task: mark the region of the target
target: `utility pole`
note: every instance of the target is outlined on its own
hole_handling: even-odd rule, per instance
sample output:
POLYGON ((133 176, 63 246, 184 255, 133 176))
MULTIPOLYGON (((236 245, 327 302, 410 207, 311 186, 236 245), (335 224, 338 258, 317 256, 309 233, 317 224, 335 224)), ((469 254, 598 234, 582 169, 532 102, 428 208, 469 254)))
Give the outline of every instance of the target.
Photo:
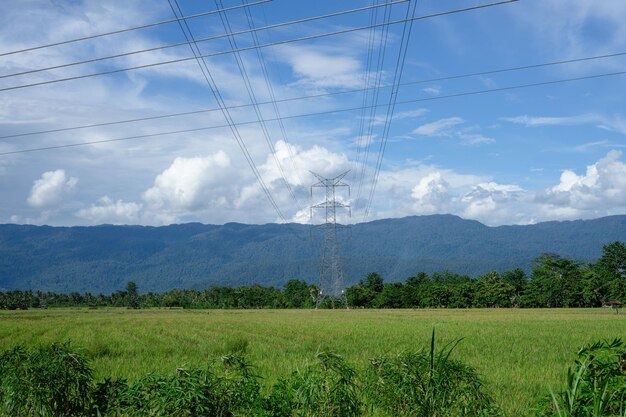
POLYGON ((311 172, 319 181, 311 186, 311 198, 313 198, 313 188, 324 188, 325 194, 325 201, 311 206, 310 211, 311 220, 313 217, 313 210, 323 210, 325 222, 315 227, 322 230, 323 236, 323 245, 319 279, 319 286, 318 293, 315 298, 315 309, 319 308, 325 298, 329 298, 334 309, 337 302, 348 307, 341 265, 337 235, 338 226, 336 220, 337 209, 348 209, 350 214, 350 206, 337 200, 337 189, 346 187, 350 197, 350 187, 341 180, 349 173, 349 170, 333 178, 325 178, 315 173, 311 172))

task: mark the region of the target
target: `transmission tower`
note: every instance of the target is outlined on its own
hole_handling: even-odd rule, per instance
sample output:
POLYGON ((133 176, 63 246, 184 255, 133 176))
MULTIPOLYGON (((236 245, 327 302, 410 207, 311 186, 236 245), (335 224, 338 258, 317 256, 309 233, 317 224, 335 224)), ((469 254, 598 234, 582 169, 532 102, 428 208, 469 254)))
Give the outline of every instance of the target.
POLYGON ((337 189, 347 187, 349 199, 350 195, 350 187, 341 180, 350 172, 348 171, 333 178, 325 178, 315 173, 311 172, 319 181, 311 186, 311 198, 313 198, 313 189, 318 188, 325 188, 325 201, 311 206, 310 215, 313 220, 313 210, 324 210, 325 222, 315 227, 322 230, 323 236, 323 246, 319 279, 319 288, 315 300, 316 310, 326 298, 329 298, 334 309, 336 302, 348 307, 341 265, 337 235, 338 226, 336 220, 337 209, 346 209, 350 212, 350 206, 337 200, 337 189))

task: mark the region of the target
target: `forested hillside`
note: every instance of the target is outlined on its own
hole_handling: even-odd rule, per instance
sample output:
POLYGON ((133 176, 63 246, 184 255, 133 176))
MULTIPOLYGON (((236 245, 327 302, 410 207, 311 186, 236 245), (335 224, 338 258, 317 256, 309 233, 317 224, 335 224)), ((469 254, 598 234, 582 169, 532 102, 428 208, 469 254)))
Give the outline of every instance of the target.
MULTIPOLYGON (((109 293, 123 288, 129 280, 136 282, 143 291, 164 291, 174 288, 204 288, 210 285, 237 286, 255 284, 281 286, 292 277, 315 283, 318 274, 320 241, 308 226, 296 224, 247 225, 232 223, 219 226, 193 223, 160 227, 127 226, 59 227, 18 225, 0 225, 0 290, 27 289, 62 292, 85 291, 109 293)), ((502 272, 520 267, 529 273, 534 259, 544 253, 555 253, 567 258, 592 262, 600 257, 603 245, 615 241, 623 241, 626 236, 626 216, 612 216, 594 220, 540 223, 535 225, 490 227, 449 215, 435 215, 382 220, 354 225, 340 236, 344 259, 344 272, 347 285, 355 284, 369 272, 377 271, 388 281, 402 281, 420 271, 431 273, 447 270, 476 278, 490 271, 502 272)))

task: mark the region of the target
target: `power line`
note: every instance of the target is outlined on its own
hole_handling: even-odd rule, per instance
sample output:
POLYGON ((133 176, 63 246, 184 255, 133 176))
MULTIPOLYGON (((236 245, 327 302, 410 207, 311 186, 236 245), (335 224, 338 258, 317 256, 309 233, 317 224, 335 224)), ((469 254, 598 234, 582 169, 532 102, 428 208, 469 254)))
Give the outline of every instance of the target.
MULTIPOLYGON (((365 126, 365 107, 368 103, 370 83, 370 75, 372 66, 373 52, 373 47, 375 40, 375 36, 376 28, 369 31, 365 69, 364 80, 364 87, 362 101, 363 110, 362 110, 359 122, 357 149, 357 154, 355 160, 355 165, 358 169, 362 147, 360 141, 364 138, 363 134, 365 126)), ((378 17, 378 10, 372 10, 370 14, 370 25, 377 21, 378 17)), ((354 169, 352 179, 355 180, 357 175, 357 169, 354 169)), ((379 0, 371 0, 374 2, 379 0)), ((379 54, 381 51, 379 48, 379 54)))
MULTIPOLYGON (((354 164, 355 166, 354 173, 352 178, 353 182, 356 181, 360 171, 365 171, 366 161, 367 157, 363 159, 362 166, 360 161, 362 152, 363 144, 369 149, 370 141, 371 137, 364 135, 366 124, 365 122, 366 108, 370 94, 371 79, 370 74, 372 70, 373 50, 375 39, 376 29, 371 29, 369 33, 366 62, 366 70, 364 83, 365 87, 363 94, 362 103, 363 108, 359 120, 359 127, 357 139, 357 153, 354 164)), ((370 18, 370 24, 374 24, 378 19, 378 9, 371 11, 370 18)), ((347 246, 351 248, 352 240, 351 228, 347 229, 351 232, 348 235, 347 246)), ((378 51, 379 58, 383 52, 381 47, 378 51)), ((359 191, 360 193, 361 182, 358 182, 359 191)), ((379 73, 378 68, 376 74, 378 80, 379 73)), ((378 82, 376 87, 380 87, 380 82, 378 82)), ((378 2, 378 0, 372 0, 372 2, 378 2)), ((379 88, 373 91, 380 91, 379 88)), ((372 116, 369 121, 373 120, 372 116)), ((358 202, 358 198, 354 201, 358 202)))
MULTIPOLYGON (((36 69, 3 75, 0 75, 0 79, 31 74, 46 71, 102 61, 112 59, 130 56, 138 54, 188 45, 187 41, 176 43, 123 53, 79 61, 36 69)), ((369 6, 342 11, 286 22, 264 26, 259 28, 226 33, 197 39, 195 44, 247 33, 254 33, 265 30, 278 28, 311 21, 325 19, 342 15, 364 11, 372 8, 373 6, 369 6)), ((397 4, 406 2, 410 0, 396 0, 385 4, 397 4)), ((379 7, 385 6, 383 5, 374 6, 379 7)))
MULTIPOLYGON (((280 111, 276 102, 276 98, 262 49, 256 49, 257 56, 259 60, 268 93, 269 93, 275 115, 278 120, 279 129, 281 133, 283 142, 286 144, 291 163, 294 170, 294 174, 299 178, 298 170, 295 163, 295 159, 290 145, 287 136, 286 130, 282 120, 280 111)), ((275 157, 276 164, 279 168, 292 197, 296 203, 298 203, 295 195, 292 190, 281 165, 274 147, 273 142, 268 143, 275 157)), ((254 21, 250 12, 249 9, 245 9, 245 12, 249 28, 254 30, 254 21)), ((260 43, 256 31, 251 32, 254 45, 259 45, 260 43)), ((248 0, 242 0, 243 3, 248 0)))
MULTIPOLYGON (((392 90, 390 96, 390 102, 387 111, 378 157, 376 165, 368 202, 366 205, 364 220, 368 216, 374 196, 379 174, 381 169, 390 128, 394 113, 398 95, 398 91, 402 76, 409 44, 413 21, 404 24, 402 40, 395 71, 392 90), (405 31, 406 32, 406 42, 405 39, 405 31)), ((413 7, 411 14, 414 17, 417 6, 419 0, 414 0, 413 7)), ((409 15, 410 4, 407 10, 407 18, 409 15)))
MULTIPOLYGON (((259 59, 267 88, 273 108, 275 114, 277 119, 283 142, 287 145, 287 149, 294 172, 300 183, 303 184, 303 182, 299 176, 295 161, 294 155, 288 140, 286 131, 277 102, 274 90, 265 59, 262 49, 256 49, 257 55, 259 59)), ((255 45, 259 45, 260 43, 257 32, 255 30, 254 21, 248 9, 246 9, 246 16, 248 21, 248 25, 252 31, 252 37, 255 45)), ((263 17, 266 18, 262 7, 263 17)))
MULTIPOLYGON (((338 35, 372 28, 398 24, 408 22, 407 18, 390 22, 369 26, 355 27, 326 33, 291 39, 255 46, 251 46, 240 48, 236 50, 230 50, 200 55, 197 57, 200 58, 206 58, 224 55, 232 53, 292 43, 338 35)), ((45 81, 1 88, 0 92, 8 91, 31 87, 89 78, 104 75, 110 75, 135 70, 148 68, 193 60, 198 59, 195 57, 188 57, 124 68, 87 74, 45 81)), ((419 20, 459 13, 512 3, 520 1, 521 0, 503 0, 503 1, 458 9, 422 16, 415 17, 409 20, 419 20)))
MULTIPOLYGON (((620 52, 611 54, 565 60, 492 70, 462 74, 414 81, 402 83, 399 85, 404 86, 456 79, 469 78, 475 76, 517 71, 536 68, 601 59, 626 55, 626 52, 620 52)), ((0 139, 4 139, 60 132, 83 129, 154 120, 198 114, 209 112, 219 111, 219 108, 211 108, 191 111, 152 116, 116 121, 53 129, 30 132, 0 136, 0 139)), ((370 87, 304 96, 293 97, 281 99, 260 102, 257 104, 261 105, 286 102, 354 93, 391 87, 391 84, 374 87, 370 87)), ((228 109, 238 109, 252 106, 250 104, 227 106, 228 109)), ((371 107, 364 104, 363 108, 368 109, 371 107)))
MULTIPOLYGON (((376 87, 373 91, 372 100, 372 105, 370 108, 369 120, 367 124, 367 132, 365 136, 369 140, 365 147, 365 149, 358 182, 357 195, 357 202, 360 197, 371 145, 371 138, 373 135, 373 130, 380 94, 380 88, 382 80, 382 70, 384 66, 388 36, 388 26, 383 29, 379 48, 378 63, 376 71, 376 79, 375 83, 376 87)), ((387 20, 387 15, 383 18, 387 20)))
MULTIPOLYGON (((133 27, 83 37, 47 44, 12 51, 3 53, 0 53, 0 57, 10 55, 36 50, 78 42, 127 32, 162 25, 175 22, 185 21, 189 19, 218 13, 222 10, 212 10, 187 16, 183 16, 163 21, 151 23, 133 27)), ((270 2, 273 0, 262 0, 245 5, 241 5, 229 7, 223 10, 232 10, 270 2)))
MULTIPOLYGON (((239 52, 236 52, 234 55, 240 74, 244 82, 245 87, 260 125, 262 133, 265 139, 271 154, 282 178, 285 186, 293 200, 297 205, 297 200, 283 169, 282 165, 279 160, 268 129, 259 107, 258 102, 244 63, 239 52)), ((232 33, 232 29, 230 23, 226 14, 220 14, 220 19, 226 33, 232 33)), ((228 41, 234 51, 238 48, 236 40, 233 36, 229 36, 228 41)), ((217 8, 222 5, 221 0, 215 0, 217 8)), ((256 49, 257 54, 260 49, 256 49)))
MULTIPOLYGON (((410 104, 420 102, 432 101, 498 92, 541 86, 593 79, 623 75, 626 75, 626 71, 607 73, 581 77, 526 84, 481 90, 472 91, 440 96, 399 101, 395 104, 410 104)), ((111 139, 59 145, 2 152, 0 156, 48 150, 83 146, 129 140, 170 135, 174 134, 187 133, 229 127, 228 123, 227 125, 219 125, 173 131, 141 135, 111 139)), ((319 112, 302 114, 282 117, 283 120, 322 115, 362 110, 362 106, 357 107, 331 110, 319 112)), ((247 121, 235 123, 238 126, 255 124, 259 121, 247 121)), ((265 121, 276 121, 277 119, 270 118, 265 121)), ((379 105, 382 107, 387 105, 379 105)))
MULTIPOLYGON (((270 192, 261 175, 230 113, 226 107, 225 103, 205 59, 201 57, 201 53, 196 43, 190 28, 186 20, 178 23, 186 39, 189 43, 189 47, 196 58, 196 61, 213 95, 216 100, 229 127, 257 180, 270 203, 280 218, 286 223, 286 219, 270 192), (187 30, 183 27, 183 23, 187 30)), ((179 11, 182 16, 182 11, 177 0, 174 0, 179 11)), ((168 0, 174 14, 176 17, 176 12, 170 0, 168 0)))

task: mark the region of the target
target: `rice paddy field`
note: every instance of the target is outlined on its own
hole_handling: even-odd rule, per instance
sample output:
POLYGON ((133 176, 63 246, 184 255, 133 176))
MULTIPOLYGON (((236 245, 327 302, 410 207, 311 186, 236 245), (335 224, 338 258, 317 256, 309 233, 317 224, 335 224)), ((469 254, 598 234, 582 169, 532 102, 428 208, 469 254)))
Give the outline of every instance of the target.
POLYGON ((544 396, 560 388, 579 347, 600 339, 626 338, 626 314, 618 314, 606 309, 483 309, 459 310, 189 310, 62 309, 20 311, 0 311, 0 351, 18 345, 35 346, 57 341, 70 341, 89 357, 97 379, 108 377, 137 378, 149 373, 170 374, 180 367, 201 367, 231 351, 243 351, 253 364, 266 386, 313 361, 315 353, 321 350, 331 350, 342 355, 359 371, 365 371, 371 357, 428 347, 432 329, 436 330, 437 345, 441 347, 446 343, 463 338, 452 356, 477 368, 498 405, 510 416, 524 416, 544 396))

